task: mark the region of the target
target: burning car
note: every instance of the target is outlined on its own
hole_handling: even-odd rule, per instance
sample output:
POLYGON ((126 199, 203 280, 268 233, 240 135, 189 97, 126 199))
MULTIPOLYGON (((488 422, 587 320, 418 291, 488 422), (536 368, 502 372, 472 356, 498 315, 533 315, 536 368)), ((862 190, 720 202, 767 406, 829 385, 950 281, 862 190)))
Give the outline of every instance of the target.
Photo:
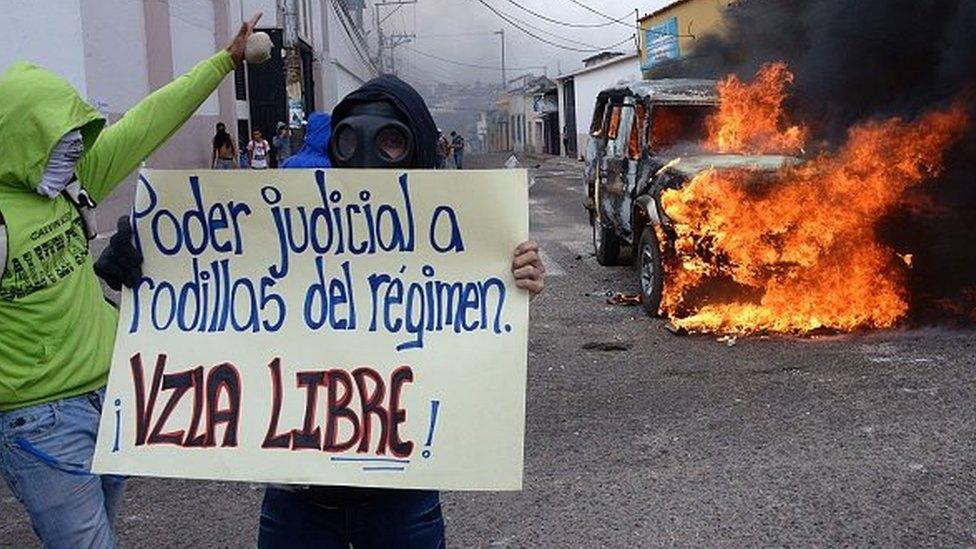
POLYGON ((764 64, 749 82, 731 74, 719 82, 691 80, 657 80, 617 86, 600 93, 593 119, 585 174, 589 190, 588 202, 597 261, 606 266, 620 262, 622 248, 629 247, 640 268, 643 303, 650 314, 662 313, 676 329, 689 332, 737 334, 764 333, 805 334, 893 327, 907 317, 912 299, 907 283, 915 264, 913 249, 900 248, 883 236, 887 219, 901 209, 926 207, 913 192, 940 177, 946 152, 966 134, 970 116, 964 103, 957 102, 925 110, 913 118, 870 118, 850 126, 840 140, 816 138, 815 120, 795 124, 786 106, 795 77, 784 62, 764 64))
POLYGON ((759 173, 773 173, 799 162, 796 156, 769 154, 720 154, 701 148, 708 134, 707 126, 720 104, 716 81, 699 79, 665 79, 625 83, 605 90, 598 95, 593 115, 585 160, 584 177, 587 187, 586 207, 589 211, 595 255, 599 264, 606 266, 619 264, 626 260, 635 261, 638 269, 643 307, 649 315, 658 315, 665 283, 665 262, 675 261, 675 245, 678 240, 674 222, 663 206, 662 197, 664 191, 680 189, 696 177, 711 171, 745 171, 759 173))

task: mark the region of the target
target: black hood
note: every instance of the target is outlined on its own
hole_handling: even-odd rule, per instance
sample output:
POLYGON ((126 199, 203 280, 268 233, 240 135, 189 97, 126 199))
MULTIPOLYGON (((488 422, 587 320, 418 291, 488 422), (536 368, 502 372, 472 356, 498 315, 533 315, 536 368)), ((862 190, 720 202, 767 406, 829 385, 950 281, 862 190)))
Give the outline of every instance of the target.
POLYGON ((389 102, 409 120, 410 126, 415 135, 414 144, 414 168, 435 168, 436 152, 437 128, 426 104, 418 92, 408 84, 393 75, 383 75, 369 81, 343 98, 332 112, 332 125, 334 129, 349 114, 350 110, 358 104, 384 100, 389 102))

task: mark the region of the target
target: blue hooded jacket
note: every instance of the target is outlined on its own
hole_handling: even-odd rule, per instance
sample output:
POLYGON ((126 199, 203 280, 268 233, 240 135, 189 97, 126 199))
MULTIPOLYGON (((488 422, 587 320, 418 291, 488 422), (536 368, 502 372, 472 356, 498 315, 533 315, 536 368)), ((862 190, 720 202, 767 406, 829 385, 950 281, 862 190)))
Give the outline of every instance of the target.
POLYGON ((331 124, 331 118, 329 114, 316 112, 310 115, 306 129, 305 141, 301 150, 284 161, 281 168, 327 168, 332 166, 328 154, 328 146, 332 131, 331 124))

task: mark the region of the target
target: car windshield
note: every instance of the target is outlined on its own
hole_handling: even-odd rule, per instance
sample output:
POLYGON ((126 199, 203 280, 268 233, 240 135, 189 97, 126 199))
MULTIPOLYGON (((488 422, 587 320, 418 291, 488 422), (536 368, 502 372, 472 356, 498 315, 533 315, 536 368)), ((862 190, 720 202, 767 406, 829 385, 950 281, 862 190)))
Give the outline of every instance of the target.
POLYGON ((697 145, 706 137, 706 121, 709 115, 714 112, 715 106, 663 105, 653 105, 652 110, 650 134, 650 148, 652 152, 657 152, 683 144, 697 145))

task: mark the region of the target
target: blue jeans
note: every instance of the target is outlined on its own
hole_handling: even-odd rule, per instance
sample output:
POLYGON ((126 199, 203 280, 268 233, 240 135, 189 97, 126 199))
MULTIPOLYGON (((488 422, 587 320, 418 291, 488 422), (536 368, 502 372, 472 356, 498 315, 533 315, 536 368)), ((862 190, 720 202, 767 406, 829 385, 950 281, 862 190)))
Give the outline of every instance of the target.
POLYGON ((91 393, 48 403, 0 412, 0 470, 11 491, 28 511, 34 531, 47 548, 115 548, 112 524, 119 508, 124 484, 122 477, 89 474, 104 395, 104 388, 91 393))
POLYGON ((453 155, 455 165, 456 169, 462 169, 463 153, 461 152, 455 152, 453 155))
MULTIPOLYGON (((425 549, 439 549, 445 547, 444 524, 437 491, 383 490, 358 491, 372 494, 364 498, 353 498, 347 501, 328 502, 315 497, 316 488, 286 489, 268 487, 265 493, 261 515, 258 548, 263 549, 301 549, 305 548, 346 549, 351 545, 356 549, 382 548, 425 549)), ((346 490, 341 488, 325 488, 341 495, 346 490)))

